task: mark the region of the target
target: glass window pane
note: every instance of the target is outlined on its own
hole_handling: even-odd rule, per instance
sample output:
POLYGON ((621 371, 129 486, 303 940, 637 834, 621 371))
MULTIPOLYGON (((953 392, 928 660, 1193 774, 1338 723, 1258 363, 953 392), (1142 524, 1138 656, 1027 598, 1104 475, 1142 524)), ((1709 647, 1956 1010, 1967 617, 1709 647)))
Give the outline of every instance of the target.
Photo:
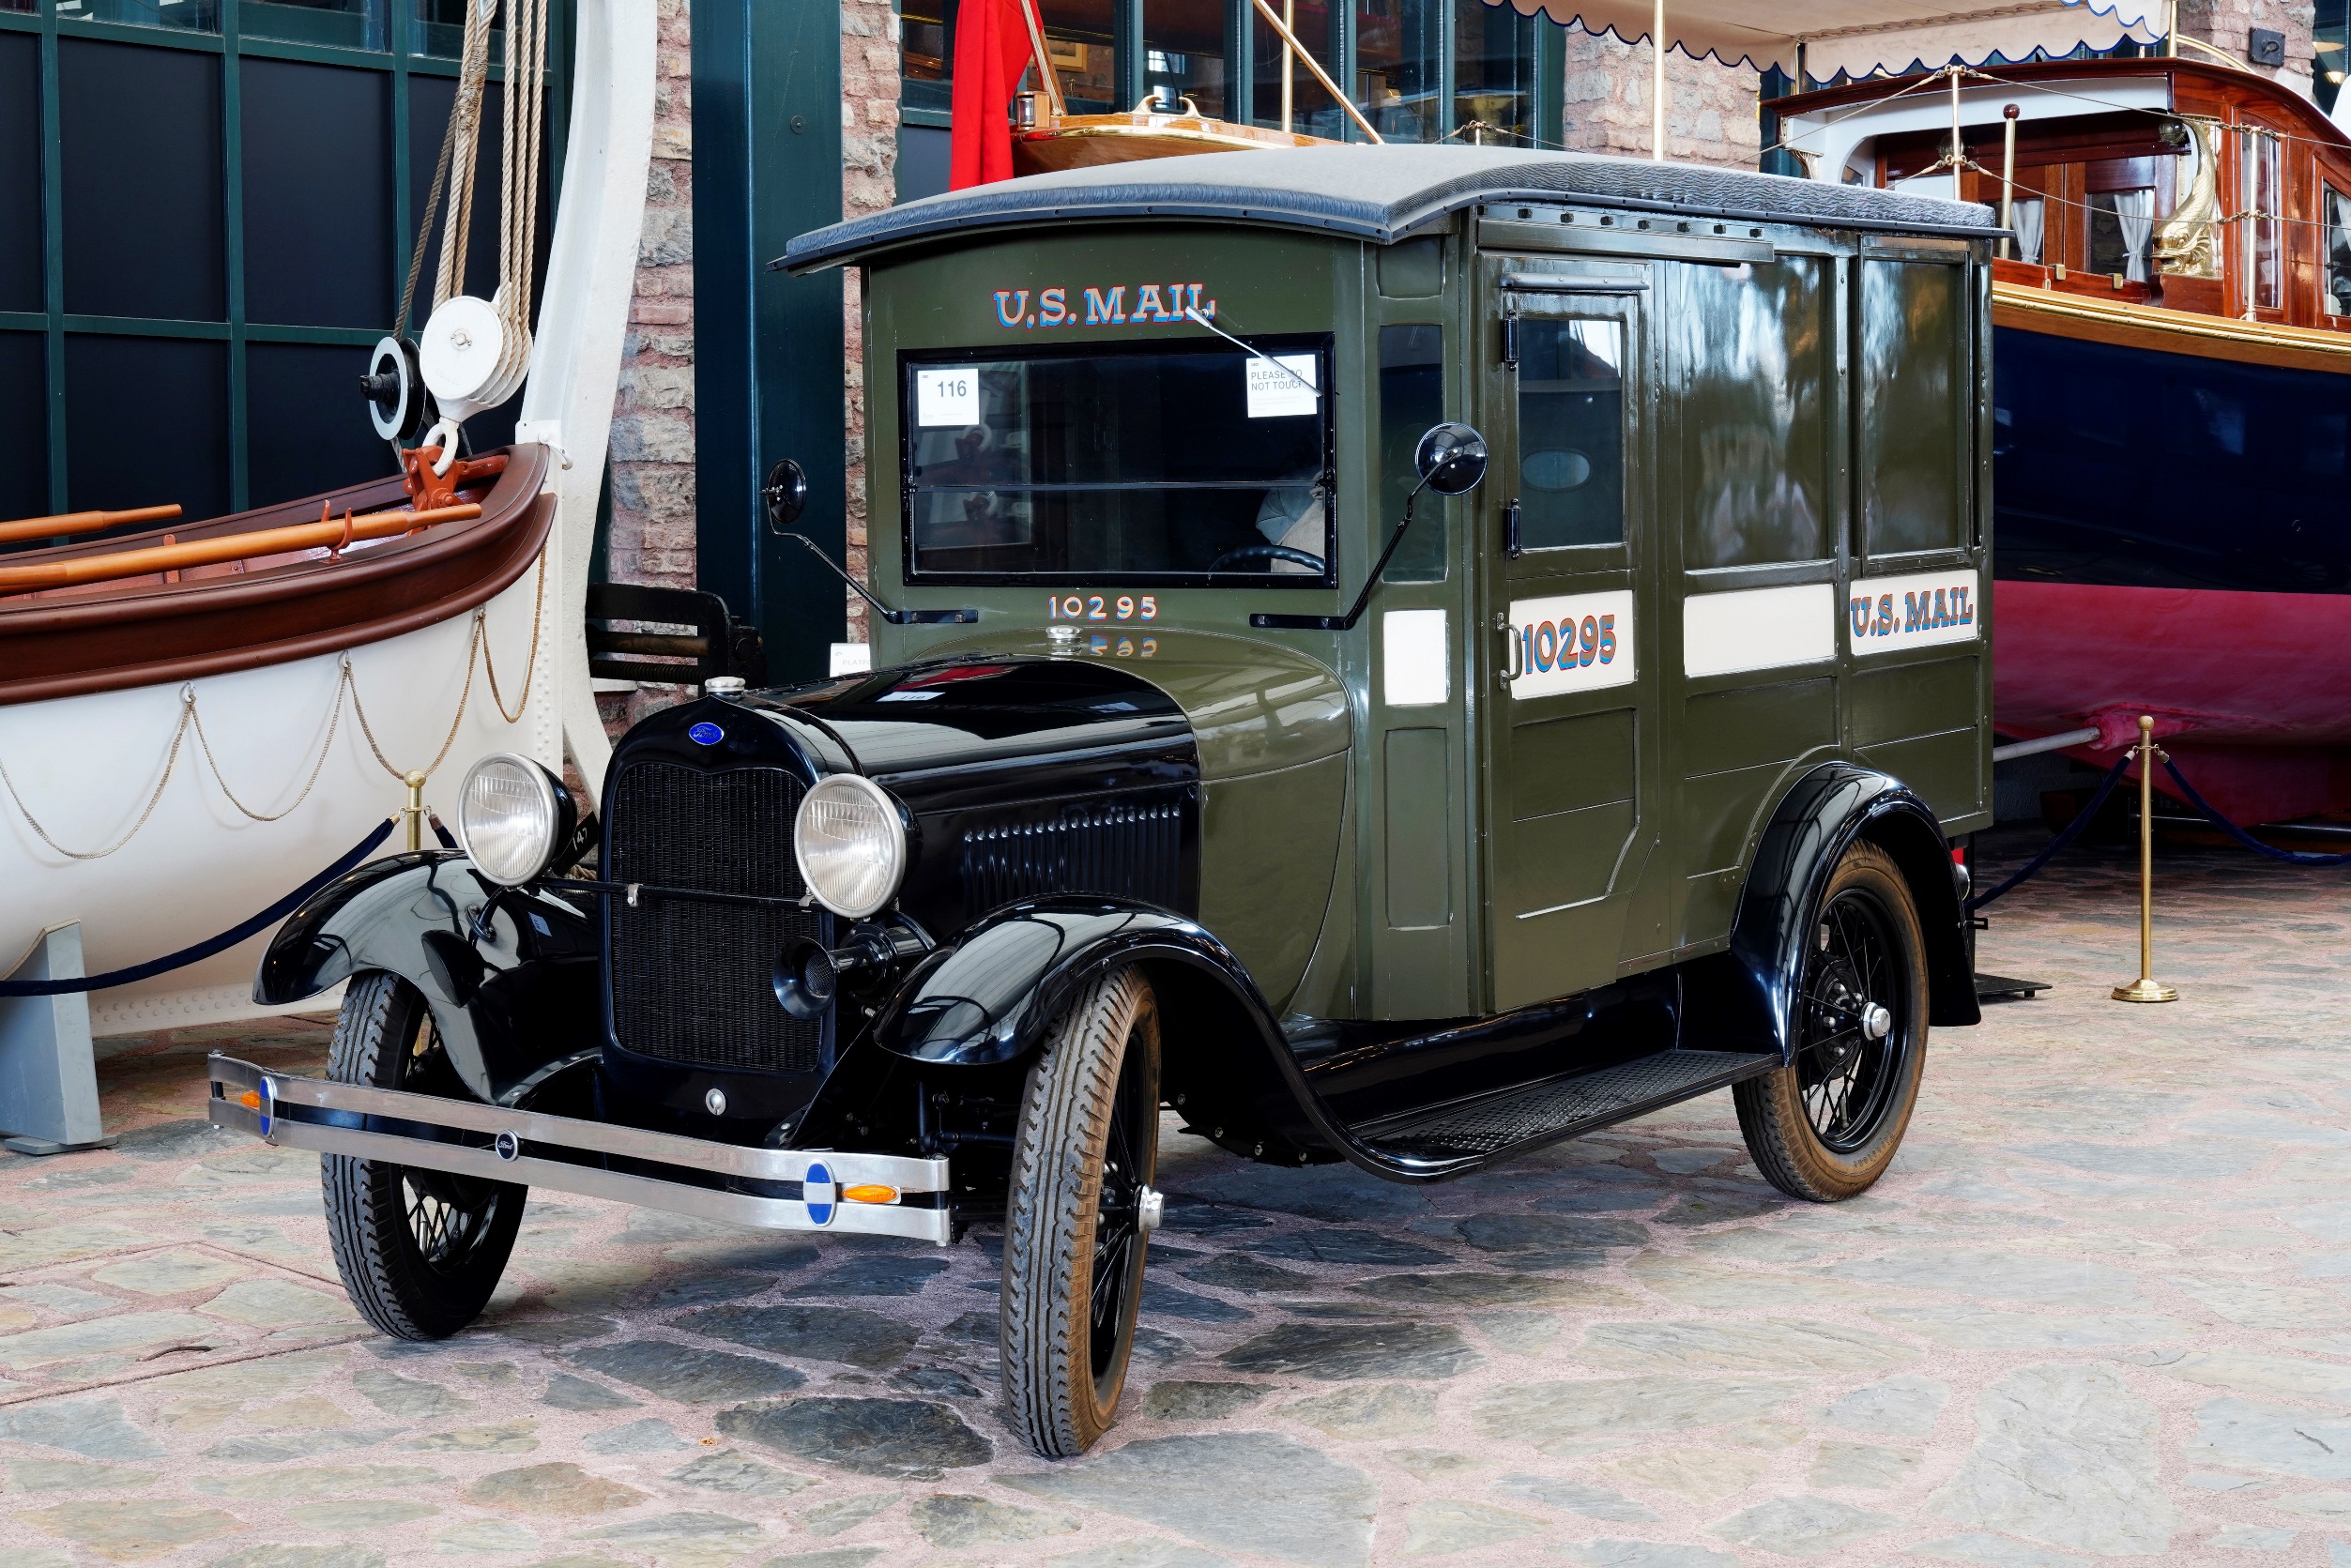
POLYGON ((221 25, 220 0, 59 0, 54 10, 60 18, 161 27, 217 35, 221 25))
POLYGON ((39 146, 40 108, 38 35, 26 33, 0 33, 0 148, 15 149, 11 155, 0 159, 0 311, 38 312, 46 309, 42 262, 43 218, 41 201, 42 160, 29 153, 39 146))
POLYGON ((191 523, 230 510, 228 345, 224 342, 75 335, 65 339, 69 510, 116 510, 177 502, 191 523), (124 420, 118 411, 142 408, 171 409, 172 418, 124 420))
POLYGON ((1471 145, 1531 146, 1559 145, 1557 128, 1537 141, 1534 59, 1534 19, 1520 16, 1507 5, 1488 4, 1483 0, 1456 0, 1457 30, 1454 116, 1458 140, 1471 145))
POLYGON ((1681 300, 1662 327, 1672 337, 1667 358, 1685 377, 1682 467, 1687 492, 1685 562, 1689 570, 1825 558, 1831 554, 1826 521, 1828 351, 1822 261, 1794 257, 1734 269, 1685 264, 1673 269, 1681 300))
POLYGON ((2252 212, 2254 293, 2255 304, 2262 309, 2277 309, 2282 306, 2282 213, 2281 138, 2274 133, 2257 130, 2249 136, 2251 184, 2248 206, 2252 212))
MULTIPOLYGON (((253 432, 300 432, 302 439, 257 438, 250 442, 249 505, 261 508, 396 472, 388 444, 375 436, 353 390, 357 378, 364 373, 370 352, 366 347, 253 343, 247 347, 248 422, 253 432)), ((466 426, 478 448, 483 446, 479 419, 466 426)))
MULTIPOLYGON (((1253 119, 1259 125, 1276 128, 1283 126, 1282 113, 1285 47, 1278 34, 1253 9, 1256 69, 1253 119)), ((1292 114, 1289 128, 1296 132, 1336 139, 1341 138, 1344 115, 1304 65, 1292 60, 1290 74, 1292 114)), ((1330 8, 1319 0, 1273 0, 1292 33, 1326 72, 1333 70, 1330 8)))
MULTIPOLYGON (((1429 427, 1443 420, 1443 360, 1442 327, 1417 324, 1383 326, 1380 331, 1380 399, 1379 492, 1383 500, 1376 536, 1384 546, 1386 533, 1402 518, 1405 502, 1418 480, 1413 462, 1419 439, 1429 427)), ((1434 493, 1423 493, 1412 529, 1405 535, 1382 578, 1391 581, 1441 581, 1446 576, 1445 505, 1434 493)))
MULTIPOLYGON (((1329 400, 1238 349, 1183 349, 906 363, 901 403, 915 569, 920 573, 1100 573, 1141 577, 1208 572, 1327 576, 1329 400)), ((1260 346, 1318 386, 1327 378, 1327 354, 1320 343, 1267 341, 1260 346)))
POLYGON ((50 514, 47 430, 49 404, 46 373, 46 338, 39 332, 0 331, 0 427, 11 432, 10 439, 0 443, 0 521, 50 514))
POLYGON ((2323 305, 2329 315, 2351 315, 2351 198, 2330 185, 2325 188, 2325 236, 2327 273, 2323 305))
POLYGON ((1119 102, 1113 44, 1114 9, 1111 0, 1042 0, 1039 10, 1048 50, 1066 103, 1073 114, 1100 114, 1130 109, 1135 106, 1119 102))
MULTIPOLYGON (((420 53, 455 60, 462 56, 466 0, 415 0, 412 47, 420 53)), ((489 57, 494 67, 503 61, 503 7, 493 21, 489 57)))
MULTIPOLYGON (((72 313, 222 322, 226 307, 221 56, 206 53, 66 38, 59 42, 65 309, 72 313)), ((140 406, 169 406, 142 399, 140 406)))
POLYGON ((1525 551, 1620 542, 1625 539, 1623 451, 1625 413, 1623 391, 1624 326, 1615 321, 1528 316, 1521 320, 1518 391, 1519 541, 1525 551))
POLYGON ((1227 89, 1224 35, 1225 9, 1222 0, 1144 0, 1146 88, 1160 94, 1170 103, 1187 97, 1201 114, 1214 117, 1226 117, 1227 89))
POLYGON ((1866 552, 1870 556, 1956 547, 1966 542, 1961 476, 1964 428, 1972 403, 1960 381, 1963 363, 1963 269, 1950 266, 1869 260, 1861 264, 1860 483, 1866 552))
POLYGON ((387 49, 387 0, 239 0, 239 35, 375 51, 387 49))
POLYGON ((1357 98, 1383 139, 1400 142, 1431 142, 1440 135, 1441 51, 1445 11, 1444 0, 1357 0, 1357 98))
POLYGON ((246 316, 253 322, 383 328, 397 307, 391 239, 390 74, 251 58, 242 64, 246 316))

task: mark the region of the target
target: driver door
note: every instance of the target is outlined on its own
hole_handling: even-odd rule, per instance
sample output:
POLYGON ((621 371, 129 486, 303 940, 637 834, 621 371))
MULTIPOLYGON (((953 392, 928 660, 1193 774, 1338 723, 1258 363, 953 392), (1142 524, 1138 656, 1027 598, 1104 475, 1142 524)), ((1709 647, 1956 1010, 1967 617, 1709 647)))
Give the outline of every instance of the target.
POLYGON ((1656 554, 1648 447, 1653 387, 1648 266, 1634 262, 1588 266, 1552 256, 1486 258, 1487 429, 1497 435, 1495 471, 1482 489, 1480 738, 1484 748, 1490 973, 1498 1011, 1572 994, 1615 979, 1624 951, 1647 951, 1651 933, 1627 931, 1659 827, 1656 554))

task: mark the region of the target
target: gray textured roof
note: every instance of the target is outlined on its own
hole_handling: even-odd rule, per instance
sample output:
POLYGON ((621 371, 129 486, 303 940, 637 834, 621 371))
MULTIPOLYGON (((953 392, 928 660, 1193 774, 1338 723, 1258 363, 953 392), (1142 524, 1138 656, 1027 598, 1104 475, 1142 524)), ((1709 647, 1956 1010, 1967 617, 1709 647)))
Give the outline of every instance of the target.
POLYGON ((1583 154, 1448 145, 1388 145, 1216 153, 1105 165, 1030 176, 921 200, 800 236, 776 265, 799 271, 847 262, 936 235, 1056 221, 1183 217, 1300 228, 1390 242, 1452 212, 1484 202, 1544 199, 1707 217, 1910 233, 1988 236, 1999 232, 1991 207, 1856 187, 1687 164, 1583 154))

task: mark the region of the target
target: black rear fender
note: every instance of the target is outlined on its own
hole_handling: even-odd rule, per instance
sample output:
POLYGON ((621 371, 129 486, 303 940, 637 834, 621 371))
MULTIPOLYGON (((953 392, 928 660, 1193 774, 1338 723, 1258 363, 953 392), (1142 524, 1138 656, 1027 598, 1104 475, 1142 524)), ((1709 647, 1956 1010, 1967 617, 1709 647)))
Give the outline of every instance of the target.
POLYGON ((1930 983, 1929 1022, 1935 1027, 1968 1026, 1980 1021, 1965 922, 1946 839, 1929 806, 1890 775, 1845 763, 1830 763, 1807 773, 1785 794, 1760 843, 1744 888, 1729 951, 1687 966, 1684 1025, 1687 1043, 1710 1049, 1793 1052, 1798 1036, 1798 999, 1811 920, 1838 861, 1855 842, 1870 842, 1893 858, 1912 895, 1923 930, 1930 983))
POLYGON ((313 895, 281 927, 259 962, 253 990, 255 1001, 273 1006, 298 1002, 367 971, 392 973, 415 984, 427 1000, 451 1064, 473 1094, 491 1102, 553 1060, 596 1047, 601 1040, 596 921, 590 912, 549 892, 505 888, 480 875, 461 853, 429 851, 393 856, 359 867, 313 895))

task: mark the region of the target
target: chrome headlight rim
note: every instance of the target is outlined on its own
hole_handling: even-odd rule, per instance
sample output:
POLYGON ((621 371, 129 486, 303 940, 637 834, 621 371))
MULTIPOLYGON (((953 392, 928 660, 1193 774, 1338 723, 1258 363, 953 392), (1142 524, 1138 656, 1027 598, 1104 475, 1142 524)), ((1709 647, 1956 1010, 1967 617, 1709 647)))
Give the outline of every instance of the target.
POLYGON ((570 792, 559 778, 535 759, 516 753, 503 752, 481 755, 468 769, 458 791, 457 837, 470 865, 481 875, 504 887, 521 887, 546 875, 556 855, 576 826, 576 807, 570 792), (545 832, 527 860, 529 869, 519 874, 494 869, 476 846, 478 824, 472 807, 476 779, 492 767, 511 769, 531 785, 545 832))
POLYGON ((849 920, 865 920, 890 906, 902 888, 910 863, 910 848, 902 810, 897 800, 873 780, 857 773, 836 773, 823 776, 808 790, 795 813, 792 837, 795 860, 804 889, 819 905, 835 915, 849 920), (874 808, 885 830, 887 874, 880 882, 878 894, 856 900, 832 898, 810 865, 806 844, 810 810, 827 794, 850 794, 874 808))

